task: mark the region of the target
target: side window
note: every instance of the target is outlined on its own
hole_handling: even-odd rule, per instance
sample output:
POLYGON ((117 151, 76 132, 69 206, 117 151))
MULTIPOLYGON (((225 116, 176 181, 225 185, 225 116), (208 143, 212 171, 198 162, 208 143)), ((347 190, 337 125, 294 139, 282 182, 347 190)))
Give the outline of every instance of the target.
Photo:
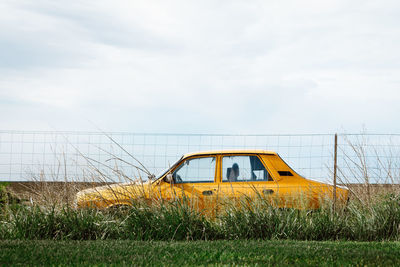
POLYGON ((176 183, 203 183, 214 182, 215 171, 216 159, 215 157, 204 157, 202 158, 197 158, 185 160, 174 172, 172 175, 176 183))
POLYGON ((262 163, 257 156, 224 156, 222 162, 222 168, 223 182, 232 182, 255 181, 272 181, 272 179, 262 163))

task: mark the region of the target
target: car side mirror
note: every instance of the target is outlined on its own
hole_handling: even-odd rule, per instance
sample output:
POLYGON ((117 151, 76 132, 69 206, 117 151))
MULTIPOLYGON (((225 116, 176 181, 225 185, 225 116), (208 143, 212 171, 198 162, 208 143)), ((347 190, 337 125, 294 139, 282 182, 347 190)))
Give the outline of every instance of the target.
POLYGON ((165 181, 169 183, 173 183, 173 178, 172 174, 168 173, 170 174, 167 174, 166 178, 165 176, 165 181))

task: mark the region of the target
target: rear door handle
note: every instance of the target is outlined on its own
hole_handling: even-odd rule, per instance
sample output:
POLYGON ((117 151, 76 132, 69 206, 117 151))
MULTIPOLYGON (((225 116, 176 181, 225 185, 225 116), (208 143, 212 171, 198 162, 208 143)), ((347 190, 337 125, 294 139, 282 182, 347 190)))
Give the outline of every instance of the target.
POLYGON ((265 189, 264 191, 263 189, 263 194, 265 194, 265 195, 274 193, 274 190, 270 189, 265 189))
POLYGON ((202 194, 205 195, 212 195, 213 193, 213 191, 211 190, 205 190, 207 191, 203 191, 202 194))

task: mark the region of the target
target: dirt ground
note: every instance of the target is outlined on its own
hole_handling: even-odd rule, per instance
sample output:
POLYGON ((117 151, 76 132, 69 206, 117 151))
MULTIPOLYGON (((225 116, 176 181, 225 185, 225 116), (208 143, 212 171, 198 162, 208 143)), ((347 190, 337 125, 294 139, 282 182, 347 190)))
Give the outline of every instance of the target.
POLYGON ((9 182, 7 189, 9 192, 23 201, 37 202, 44 201, 46 202, 51 201, 58 201, 64 203, 72 203, 74 199, 76 193, 81 190, 94 187, 99 186, 107 185, 107 183, 85 182, 9 182))
MULTIPOLYGON (((64 203, 68 202, 72 203, 77 192, 84 189, 98 186, 107 185, 107 183, 85 182, 10 182, 7 188, 13 194, 24 201, 50 201, 58 200, 64 203)), ((363 184, 348 184, 347 186, 350 191, 350 199, 355 198, 359 198, 364 200, 376 196, 387 193, 400 193, 400 184, 371 184, 367 185, 363 184)))

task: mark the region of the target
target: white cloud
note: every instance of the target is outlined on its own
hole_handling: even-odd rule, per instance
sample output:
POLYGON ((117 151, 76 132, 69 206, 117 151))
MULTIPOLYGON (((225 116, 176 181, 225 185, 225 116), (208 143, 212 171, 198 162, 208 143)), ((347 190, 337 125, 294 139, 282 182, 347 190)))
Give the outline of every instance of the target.
POLYGON ((355 132, 364 124, 373 131, 400 131, 393 123, 399 110, 396 104, 400 97, 399 62, 400 22, 396 14, 400 7, 396 1, 380 1, 378 6, 375 1, 310 1, 306 2, 290 1, 279 2, 215 1, 190 2, 184 1, 114 1, 83 1, 73 3, 48 1, 20 2, 9 1, 0 4, 0 47, 2 51, 0 63, 0 108, 3 114, 14 114, 2 117, 2 128, 43 129, 54 127, 60 130, 94 130, 88 119, 105 130, 132 131, 193 132, 239 132, 244 133, 265 132, 324 132, 345 129, 355 132))

